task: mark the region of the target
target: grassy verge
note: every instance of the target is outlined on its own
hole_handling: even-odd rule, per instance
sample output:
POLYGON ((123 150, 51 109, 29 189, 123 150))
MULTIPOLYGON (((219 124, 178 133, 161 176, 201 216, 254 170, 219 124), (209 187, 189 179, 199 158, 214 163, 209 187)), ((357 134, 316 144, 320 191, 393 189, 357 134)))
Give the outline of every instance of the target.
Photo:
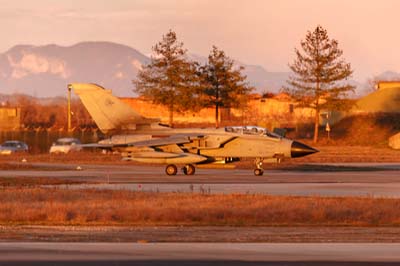
MULTIPOLYGON (((76 180, 72 180, 63 178, 56 178, 36 177, 34 178, 28 177, 8 178, 0 177, 0 195, 5 188, 16 187, 36 187, 44 185, 62 185, 75 184, 92 183, 96 183, 94 182, 89 182, 76 180)), ((0 200, 1 202, 1 197, 0 200)))
POLYGON ((2 188, 0 192, 0 224, 5 225, 27 224, 40 225, 139 225, 143 226, 152 225, 197 225, 204 226, 208 225, 253 226, 363 226, 400 226, 400 199, 350 197, 344 198, 308 197, 254 195, 241 195, 237 194, 223 195, 208 195, 184 193, 156 193, 125 191, 49 189, 39 188, 2 188))
POLYGON ((57 168, 49 166, 49 167, 40 166, 29 164, 31 163, 15 162, 10 163, 8 162, 0 162, 0 170, 14 170, 23 171, 28 170, 47 171, 55 171, 70 170, 69 168, 65 167, 57 167, 57 168))
POLYGON ((20 162, 24 159, 28 162, 61 163, 71 163, 69 164, 78 163, 84 163, 91 164, 102 163, 114 164, 118 163, 123 164, 128 164, 121 160, 121 156, 118 154, 103 154, 99 152, 82 151, 80 152, 74 152, 67 154, 61 154, 37 153, 39 154, 31 153, 19 153, 10 155, 6 155, 0 156, 0 163, 15 162, 20 162))

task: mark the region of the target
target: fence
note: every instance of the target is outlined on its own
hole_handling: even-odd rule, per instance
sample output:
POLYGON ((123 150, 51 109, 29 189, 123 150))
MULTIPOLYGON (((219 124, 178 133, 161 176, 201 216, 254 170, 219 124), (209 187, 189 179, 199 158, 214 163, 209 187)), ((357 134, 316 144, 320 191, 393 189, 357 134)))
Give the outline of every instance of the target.
POLYGON ((7 140, 19 140, 24 142, 28 144, 31 153, 47 153, 50 147, 58 138, 67 137, 73 137, 79 139, 83 143, 89 143, 96 142, 102 138, 103 136, 100 131, 96 130, 88 129, 90 130, 76 130, 72 132, 63 131, 55 130, 32 130, 10 131, 4 131, 0 132, 0 144, 7 140))

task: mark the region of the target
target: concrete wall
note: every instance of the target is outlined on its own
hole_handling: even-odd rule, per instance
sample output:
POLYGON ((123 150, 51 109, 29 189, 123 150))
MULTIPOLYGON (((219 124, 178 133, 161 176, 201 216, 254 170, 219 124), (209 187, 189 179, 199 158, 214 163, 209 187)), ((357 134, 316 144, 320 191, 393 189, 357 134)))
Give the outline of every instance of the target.
MULTIPOLYGON (((153 104, 151 101, 147 101, 141 98, 121 98, 121 100, 130 105, 134 109, 144 116, 150 118, 160 118, 163 123, 168 123, 169 119, 169 112, 167 106, 153 104)), ((189 122, 190 123, 213 123, 215 120, 215 116, 214 109, 210 108, 204 108, 197 112, 186 112, 182 113, 174 112, 174 122, 181 123, 189 122)))
MULTIPOLYGON (((222 109, 220 115, 222 122, 227 121, 240 121, 240 124, 249 125, 257 125, 271 128, 285 126, 292 126, 297 123, 312 119, 314 111, 310 108, 296 108, 295 104, 287 98, 278 96, 271 98, 252 97, 246 108, 238 109, 222 109)), ((165 106, 153 104, 141 98, 120 98, 145 117, 154 118, 161 118, 162 123, 168 123, 169 119, 169 114, 168 110, 165 106)), ((214 108, 204 108, 197 112, 174 113, 174 122, 179 123, 215 123, 215 112, 214 108)))

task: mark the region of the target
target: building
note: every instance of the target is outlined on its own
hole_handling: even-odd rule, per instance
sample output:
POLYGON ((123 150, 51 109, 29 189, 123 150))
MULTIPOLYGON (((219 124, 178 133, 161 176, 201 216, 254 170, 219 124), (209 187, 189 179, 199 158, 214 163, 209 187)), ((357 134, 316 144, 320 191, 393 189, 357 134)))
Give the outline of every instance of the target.
POLYGON ((4 131, 19 130, 21 126, 21 110, 20 108, 12 107, 0 107, 0 131, 4 131))
POLYGON ((396 88, 400 89, 400 81, 378 81, 376 84, 376 89, 378 90, 387 89, 396 88))

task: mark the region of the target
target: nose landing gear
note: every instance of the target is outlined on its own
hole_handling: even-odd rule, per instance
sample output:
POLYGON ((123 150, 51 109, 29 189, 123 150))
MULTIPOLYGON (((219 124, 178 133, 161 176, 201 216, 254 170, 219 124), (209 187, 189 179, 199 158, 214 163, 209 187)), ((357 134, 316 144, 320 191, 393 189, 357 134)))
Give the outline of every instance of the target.
POLYGON ((183 173, 186 175, 194 175, 195 171, 195 167, 191 164, 189 164, 185 166, 182 169, 183 173))
POLYGON ((254 175, 257 176, 262 176, 264 171, 263 170, 262 166, 263 164, 263 158, 256 158, 255 162, 256 168, 254 171, 254 175))

